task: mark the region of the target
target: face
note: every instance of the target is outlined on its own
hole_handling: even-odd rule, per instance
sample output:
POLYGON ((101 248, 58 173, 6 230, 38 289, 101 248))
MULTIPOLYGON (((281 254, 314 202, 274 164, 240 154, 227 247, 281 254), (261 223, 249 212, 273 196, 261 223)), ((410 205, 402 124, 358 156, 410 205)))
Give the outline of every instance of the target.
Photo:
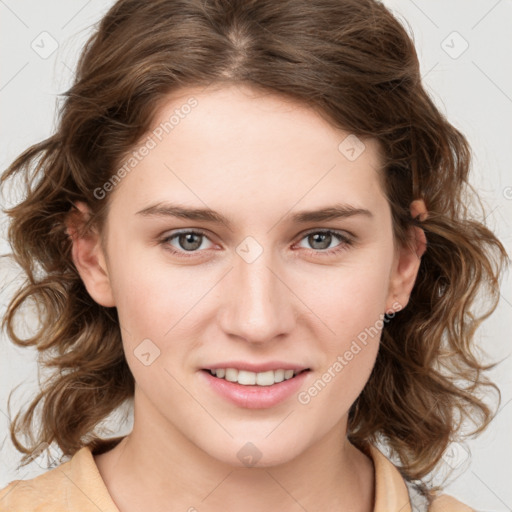
POLYGON ((384 313, 396 311, 405 305, 417 270, 414 258, 394 243, 390 208, 382 189, 379 150, 376 140, 355 140, 349 133, 336 129, 311 110, 283 98, 244 87, 229 87, 213 89, 187 89, 173 95, 159 110, 151 133, 143 140, 130 169, 110 193, 104 248, 95 245, 98 267, 86 269, 78 242, 73 254, 90 295, 100 304, 117 307, 126 358, 137 384, 135 421, 204 451, 214 458, 240 467, 246 454, 260 457, 260 466, 290 461, 335 430, 344 436, 348 411, 367 382, 377 354, 384 313))

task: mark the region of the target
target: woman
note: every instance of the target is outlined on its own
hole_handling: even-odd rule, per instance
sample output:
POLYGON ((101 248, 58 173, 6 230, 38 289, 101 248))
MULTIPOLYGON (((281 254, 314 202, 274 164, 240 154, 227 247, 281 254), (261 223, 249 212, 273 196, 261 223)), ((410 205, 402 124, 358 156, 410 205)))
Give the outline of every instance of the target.
POLYGON ((3 322, 12 341, 23 346, 36 346, 54 372, 23 416, 14 419, 10 436, 27 464, 43 443, 54 443, 69 460, 30 481, 14 481, 0 492, 0 503, 9 510, 53 510, 63 505, 83 511, 353 510, 357 511, 472 510, 428 485, 427 478, 457 435, 460 418, 473 420, 475 433, 483 430, 494 415, 479 393, 493 385, 481 372, 487 368, 472 353, 474 329, 496 306, 505 250, 495 235, 465 209, 470 155, 466 139, 438 111, 422 87, 414 45, 403 28, 380 3, 368 0, 318 1, 120 1, 109 10, 83 52, 74 86, 68 91, 56 134, 22 154, 3 175, 2 182, 22 173, 28 175, 26 199, 7 211, 11 218, 9 236, 15 257, 29 277, 10 304, 3 322), (133 399, 134 425, 129 436, 104 439, 98 424, 121 405, 133 399), (27 297, 41 303, 41 328, 33 339, 21 340, 14 330, 14 318, 27 297), (36 405, 41 402, 41 432, 25 447, 16 434, 30 433, 36 405), (488 293, 488 310, 473 312, 473 305, 479 293, 488 293))

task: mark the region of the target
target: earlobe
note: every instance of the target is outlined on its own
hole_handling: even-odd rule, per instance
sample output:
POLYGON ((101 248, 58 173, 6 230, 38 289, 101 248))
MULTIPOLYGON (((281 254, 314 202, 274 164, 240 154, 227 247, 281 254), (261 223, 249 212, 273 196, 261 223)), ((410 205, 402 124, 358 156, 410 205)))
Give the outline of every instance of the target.
POLYGON ((71 252, 73 261, 88 292, 95 302, 106 307, 114 307, 115 303, 110 282, 106 260, 99 233, 95 230, 91 230, 86 233, 80 233, 80 228, 86 221, 90 214, 89 210, 85 203, 76 201, 75 205, 78 211, 71 212, 66 222, 67 232, 71 240, 72 246, 71 252))
MULTIPOLYGON (((386 306, 387 311, 393 310, 398 302, 401 310, 407 305, 414 286, 421 262, 421 259, 427 248, 427 242, 425 232, 419 227, 411 225, 409 233, 409 239, 410 243, 402 245, 397 249, 395 263, 390 280, 390 285, 388 299, 386 306)), ((428 215, 424 201, 419 199, 412 202, 410 206, 411 217, 418 220, 423 221, 428 215)))

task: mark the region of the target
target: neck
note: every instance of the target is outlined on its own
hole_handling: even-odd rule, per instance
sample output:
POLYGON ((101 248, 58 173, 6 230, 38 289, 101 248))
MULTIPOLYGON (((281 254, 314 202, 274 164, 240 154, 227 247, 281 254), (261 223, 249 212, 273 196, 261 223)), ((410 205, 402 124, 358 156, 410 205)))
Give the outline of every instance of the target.
POLYGON ((346 440, 346 418, 342 425, 338 424, 293 460, 265 467, 236 467, 213 458, 167 422, 164 427, 156 418, 147 418, 147 408, 143 417, 134 406, 134 429, 113 450, 94 457, 99 471, 114 501, 121 512, 131 512, 145 509, 160 512, 171 510, 183 510, 191 512, 238 510, 253 512, 264 510, 349 510, 367 512, 373 511, 374 493, 374 470, 371 460, 346 440))

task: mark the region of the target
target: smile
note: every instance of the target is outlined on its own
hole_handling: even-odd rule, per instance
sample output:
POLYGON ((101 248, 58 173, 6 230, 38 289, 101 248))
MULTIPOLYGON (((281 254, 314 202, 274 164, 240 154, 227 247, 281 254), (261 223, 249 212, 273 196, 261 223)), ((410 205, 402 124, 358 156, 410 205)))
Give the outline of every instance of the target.
POLYGON ((299 392, 309 374, 313 372, 309 369, 284 369, 276 366, 276 369, 255 372, 231 367, 224 368, 204 369, 199 373, 203 381, 214 394, 221 397, 236 406, 247 409, 261 409, 270 408, 286 401, 299 392))
POLYGON ((212 375, 220 379, 247 386, 251 386, 255 385, 260 386, 269 386, 291 379, 300 373, 307 370, 278 369, 261 372, 255 372, 244 370, 239 370, 235 368, 218 368, 206 370, 212 375))

